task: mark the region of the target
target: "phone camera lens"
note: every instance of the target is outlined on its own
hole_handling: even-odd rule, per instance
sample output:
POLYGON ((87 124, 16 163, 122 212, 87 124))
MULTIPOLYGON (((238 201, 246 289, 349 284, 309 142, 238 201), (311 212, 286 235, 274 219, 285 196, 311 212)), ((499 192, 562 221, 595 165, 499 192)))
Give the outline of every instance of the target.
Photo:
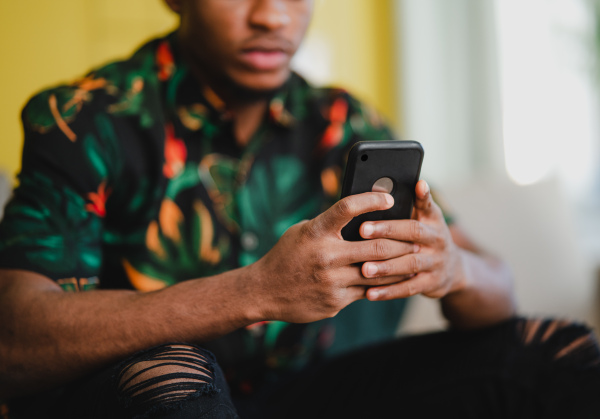
POLYGON ((361 159, 363 162, 368 160, 368 156, 367 154, 363 154, 361 157, 361 159))

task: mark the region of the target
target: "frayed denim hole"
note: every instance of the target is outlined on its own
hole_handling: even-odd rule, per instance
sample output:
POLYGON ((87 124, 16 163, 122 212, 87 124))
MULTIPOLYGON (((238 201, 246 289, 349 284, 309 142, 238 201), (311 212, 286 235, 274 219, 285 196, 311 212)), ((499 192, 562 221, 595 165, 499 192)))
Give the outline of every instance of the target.
POLYGON ((521 340, 525 346, 541 346, 552 358, 556 363, 563 364, 577 365, 581 368, 600 368, 600 350, 591 330, 583 324, 562 320, 521 319, 517 329, 521 335, 521 340))
POLYGON ((183 344, 169 344, 151 349, 135 357, 122 364, 116 377, 119 400, 126 409, 132 409, 136 411, 151 411, 157 406, 176 408, 184 401, 204 395, 214 394, 219 391, 214 386, 214 357, 211 353, 193 345, 183 344))

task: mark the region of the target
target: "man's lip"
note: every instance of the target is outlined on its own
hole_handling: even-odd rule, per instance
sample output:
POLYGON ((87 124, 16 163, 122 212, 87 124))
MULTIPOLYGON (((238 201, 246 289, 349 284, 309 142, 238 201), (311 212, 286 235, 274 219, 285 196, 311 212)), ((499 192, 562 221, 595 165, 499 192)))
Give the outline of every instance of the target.
POLYGON ((289 55, 283 50, 278 48, 274 49, 258 48, 249 48, 241 51, 240 60, 245 66, 256 71, 267 71, 276 70, 285 66, 289 60, 289 55))

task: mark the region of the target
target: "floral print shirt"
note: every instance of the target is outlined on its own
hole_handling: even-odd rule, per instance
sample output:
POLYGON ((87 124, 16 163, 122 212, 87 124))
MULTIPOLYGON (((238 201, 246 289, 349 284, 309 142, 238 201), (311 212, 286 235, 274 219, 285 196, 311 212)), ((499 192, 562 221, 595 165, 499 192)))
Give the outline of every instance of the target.
MULTIPOLYGON (((343 165, 348 149, 358 140, 390 140, 392 136, 377 114, 341 89, 314 89, 295 73, 272 98, 262 124, 246 145, 239 144, 233 136, 232 116, 214 92, 200 87, 183 61, 177 47, 175 34, 149 42, 127 60, 111 63, 68 85, 61 85, 39 93, 30 100, 22 112, 25 140, 19 183, 0 223, 0 267, 24 269, 41 273, 56 281, 67 292, 91 292, 95 289, 135 289, 143 292, 157 290, 185 280, 212 275, 254 262, 266 253, 289 226, 319 214, 338 199, 343 165)), ((331 321, 302 325, 268 321, 240 330, 206 345, 215 352, 235 392, 250 393, 257 383, 278 372, 296 368, 318 358, 335 340, 331 321)), ((356 311, 351 325, 336 335, 378 331, 356 311)), ((384 332, 397 323, 404 301, 394 303, 378 315, 389 323, 384 332)))

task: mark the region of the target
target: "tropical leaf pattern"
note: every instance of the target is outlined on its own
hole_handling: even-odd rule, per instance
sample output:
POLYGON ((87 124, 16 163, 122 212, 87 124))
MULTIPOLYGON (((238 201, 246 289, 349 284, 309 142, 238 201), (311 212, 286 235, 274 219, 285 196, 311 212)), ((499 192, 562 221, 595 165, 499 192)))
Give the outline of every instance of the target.
MULTIPOLYGON (((147 43, 129 59, 104 66, 73 83, 46 90, 33 97, 23 111, 25 142, 19 184, 0 224, 0 267, 26 269, 39 272, 57 281, 66 291, 85 292, 98 288, 130 288, 151 292, 185 280, 211 275, 253 263, 269 251, 289 226, 319 214, 338 199, 344 161, 350 147, 358 140, 387 140, 393 137, 377 114, 340 89, 314 89, 295 73, 271 101, 264 123, 244 147, 236 143, 230 122, 232 115, 212 90, 199 86, 178 54, 175 34, 147 43)), ((220 358, 234 387, 246 391, 273 372, 298 367, 317 358, 333 341, 333 328, 327 321, 308 325, 292 325, 281 322, 264 322, 235 332, 209 344, 220 358)))

